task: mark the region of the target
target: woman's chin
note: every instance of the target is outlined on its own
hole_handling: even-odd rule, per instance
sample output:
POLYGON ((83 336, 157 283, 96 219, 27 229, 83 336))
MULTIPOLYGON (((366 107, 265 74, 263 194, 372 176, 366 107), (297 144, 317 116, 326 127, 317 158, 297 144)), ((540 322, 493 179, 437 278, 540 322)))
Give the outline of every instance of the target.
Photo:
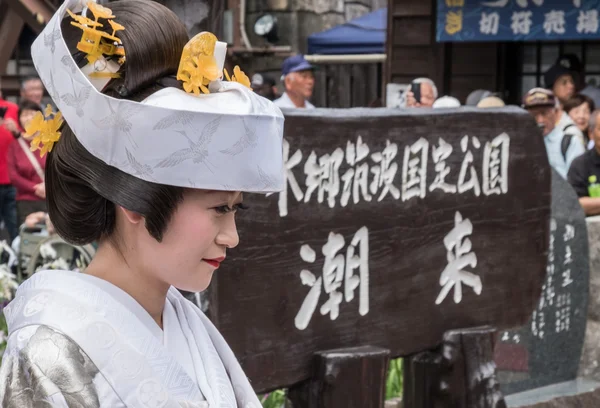
POLYGON ((199 274, 184 282, 182 282, 178 285, 176 285, 177 288, 188 292, 201 292, 207 289, 211 282, 214 269, 209 271, 203 271, 199 274))

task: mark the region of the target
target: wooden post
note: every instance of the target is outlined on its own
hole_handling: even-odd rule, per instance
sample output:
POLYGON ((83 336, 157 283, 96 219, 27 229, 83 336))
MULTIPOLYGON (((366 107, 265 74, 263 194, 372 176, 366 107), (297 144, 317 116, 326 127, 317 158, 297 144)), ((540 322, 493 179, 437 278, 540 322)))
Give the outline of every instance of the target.
POLYGON ((495 373, 495 364, 493 360, 493 339, 495 331, 488 327, 449 331, 444 334, 443 343, 438 349, 416 354, 405 359, 404 400, 404 407, 409 408, 506 408, 506 404, 499 388, 495 373))
POLYGON ((389 349, 367 346, 363 347, 346 348, 319 352, 315 353, 315 358, 312 378, 298 386, 289 389, 289 396, 294 408, 383 408, 385 397, 385 385, 390 354, 389 349))
POLYGON ((16 12, 6 4, 0 4, 0 11, 3 16, 0 20, 0 75, 6 74, 7 65, 12 55, 15 48, 18 44, 19 37, 24 26, 24 22, 16 12))

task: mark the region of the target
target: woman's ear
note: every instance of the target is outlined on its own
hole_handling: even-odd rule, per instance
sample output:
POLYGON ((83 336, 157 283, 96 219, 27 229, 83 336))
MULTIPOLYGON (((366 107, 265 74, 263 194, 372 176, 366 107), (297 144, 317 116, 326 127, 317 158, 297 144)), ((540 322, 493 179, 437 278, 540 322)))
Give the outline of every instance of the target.
POLYGON ((135 212, 126 209, 120 206, 119 205, 119 209, 125 217, 125 219, 129 222, 133 224, 137 224, 143 221, 143 216, 135 212))

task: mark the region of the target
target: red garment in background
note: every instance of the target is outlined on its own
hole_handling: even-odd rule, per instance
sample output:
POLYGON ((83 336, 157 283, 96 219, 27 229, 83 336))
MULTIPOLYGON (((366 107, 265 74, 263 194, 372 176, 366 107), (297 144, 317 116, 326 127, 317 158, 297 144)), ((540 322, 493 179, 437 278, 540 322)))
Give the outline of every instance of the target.
MULTIPOLYGON (((15 139, 11 132, 7 130, 4 126, 0 126, 0 185, 7 185, 11 184, 10 178, 8 173, 7 156, 8 151, 11 144, 15 139)), ((6 107, 8 108, 4 118, 14 120, 18 127, 18 107, 16 104, 0 99, 0 107, 6 107)))
MULTIPOLYGON (((43 182, 37 173, 34 167, 23 150, 18 140, 13 140, 9 147, 7 158, 8 160, 8 170, 11 183, 16 189, 16 201, 39 201, 44 199, 37 196, 34 191, 34 186, 43 182)), ((40 158, 40 149, 32 153, 39 163, 42 170, 45 170, 46 156, 40 158)), ((29 148, 30 142, 25 141, 29 148)))

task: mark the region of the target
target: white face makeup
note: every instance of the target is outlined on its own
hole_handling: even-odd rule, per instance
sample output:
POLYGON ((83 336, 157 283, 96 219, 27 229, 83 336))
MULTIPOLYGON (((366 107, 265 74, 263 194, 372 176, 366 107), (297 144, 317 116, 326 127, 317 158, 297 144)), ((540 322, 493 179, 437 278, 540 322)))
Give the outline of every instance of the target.
POLYGON ((170 220, 161 242, 156 241, 146 230, 145 225, 136 230, 135 247, 136 261, 142 270, 149 274, 154 278, 183 290, 198 292, 205 290, 210 283, 213 273, 225 259, 228 248, 234 248, 239 242, 235 219, 236 210, 241 206, 242 194, 235 192, 223 192, 200 190, 187 190, 184 194, 184 198, 170 220))

